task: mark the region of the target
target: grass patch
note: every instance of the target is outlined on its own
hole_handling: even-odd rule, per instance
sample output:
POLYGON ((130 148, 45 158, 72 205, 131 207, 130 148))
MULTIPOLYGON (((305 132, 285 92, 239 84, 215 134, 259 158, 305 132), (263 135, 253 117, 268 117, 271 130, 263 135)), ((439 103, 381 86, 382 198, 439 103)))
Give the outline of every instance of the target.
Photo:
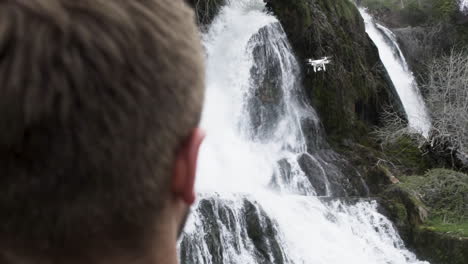
POLYGON ((410 176, 402 177, 401 187, 411 191, 417 193, 420 198, 429 209, 429 218, 424 224, 425 228, 435 231, 459 236, 468 237, 468 175, 455 171, 444 169, 435 169, 429 171, 422 176, 410 176))
POLYGON ((431 219, 425 224, 425 228, 434 231, 449 234, 458 236, 467 237, 468 239, 468 221, 457 223, 445 223, 443 219, 439 218, 435 218, 437 219, 431 219))
POLYGON ((395 141, 387 144, 382 145, 382 149, 388 160, 392 162, 402 173, 406 175, 417 174, 422 174, 432 167, 433 163, 427 155, 423 155, 422 151, 419 148, 416 141, 409 136, 402 136, 395 141))

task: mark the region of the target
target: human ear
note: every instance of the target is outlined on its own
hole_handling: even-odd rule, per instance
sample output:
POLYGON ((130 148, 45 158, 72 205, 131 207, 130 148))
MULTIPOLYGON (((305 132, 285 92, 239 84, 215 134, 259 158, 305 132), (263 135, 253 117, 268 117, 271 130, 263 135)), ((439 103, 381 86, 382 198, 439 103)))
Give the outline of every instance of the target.
POLYGON ((205 136, 204 132, 199 128, 195 128, 192 132, 189 137, 178 151, 176 156, 172 178, 172 192, 175 198, 181 200, 188 205, 192 205, 196 199, 195 192, 195 181, 197 165, 199 150, 205 136))

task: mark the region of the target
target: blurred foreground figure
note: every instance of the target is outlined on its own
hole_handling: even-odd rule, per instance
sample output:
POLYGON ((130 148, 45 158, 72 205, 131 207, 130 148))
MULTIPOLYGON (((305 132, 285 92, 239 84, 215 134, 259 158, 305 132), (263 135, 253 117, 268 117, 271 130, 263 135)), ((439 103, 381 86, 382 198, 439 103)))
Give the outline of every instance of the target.
POLYGON ((189 207, 194 201, 194 181, 198 149, 203 137, 198 127, 204 90, 202 51, 193 13, 182 0, 0 0, 0 264, 96 263, 129 264, 176 263, 176 241, 183 225, 189 207))

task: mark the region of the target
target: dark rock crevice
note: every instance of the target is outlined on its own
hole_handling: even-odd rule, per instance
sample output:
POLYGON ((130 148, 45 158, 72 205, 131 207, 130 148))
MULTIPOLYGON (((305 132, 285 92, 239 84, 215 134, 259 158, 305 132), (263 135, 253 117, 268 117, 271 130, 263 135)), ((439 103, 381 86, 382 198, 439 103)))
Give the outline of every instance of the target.
POLYGON ((242 254, 243 250, 247 250, 251 254, 255 256, 256 263, 265 264, 283 264, 288 263, 288 259, 283 250, 278 232, 277 225, 255 201, 251 201, 248 197, 242 198, 238 200, 223 200, 216 197, 201 200, 196 212, 193 213, 201 220, 196 223, 200 225, 197 233, 186 234, 180 244, 180 258, 182 263, 189 264, 195 264, 208 263, 219 264, 232 263, 228 260, 236 260, 232 254, 242 254), (234 208, 231 203, 241 203, 241 208, 234 208), (209 254, 203 251, 204 245, 209 254), (202 256, 202 259, 198 259, 197 256, 202 256))
POLYGON ((195 13, 198 25, 202 31, 206 30, 222 7, 226 2, 226 0, 186 0, 189 5, 194 8, 195 13))

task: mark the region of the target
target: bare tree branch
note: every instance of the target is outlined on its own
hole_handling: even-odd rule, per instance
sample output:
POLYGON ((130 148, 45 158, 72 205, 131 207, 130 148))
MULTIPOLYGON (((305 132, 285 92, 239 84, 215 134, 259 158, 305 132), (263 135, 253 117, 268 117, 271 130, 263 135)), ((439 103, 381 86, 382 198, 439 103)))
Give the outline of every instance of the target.
POLYGON ((428 67, 428 78, 427 83, 422 86, 425 90, 427 107, 430 109, 434 130, 431 139, 431 143, 432 147, 441 149, 449 147, 455 152, 468 153, 468 55, 466 51, 458 51, 452 50, 451 54, 434 60, 428 67))

